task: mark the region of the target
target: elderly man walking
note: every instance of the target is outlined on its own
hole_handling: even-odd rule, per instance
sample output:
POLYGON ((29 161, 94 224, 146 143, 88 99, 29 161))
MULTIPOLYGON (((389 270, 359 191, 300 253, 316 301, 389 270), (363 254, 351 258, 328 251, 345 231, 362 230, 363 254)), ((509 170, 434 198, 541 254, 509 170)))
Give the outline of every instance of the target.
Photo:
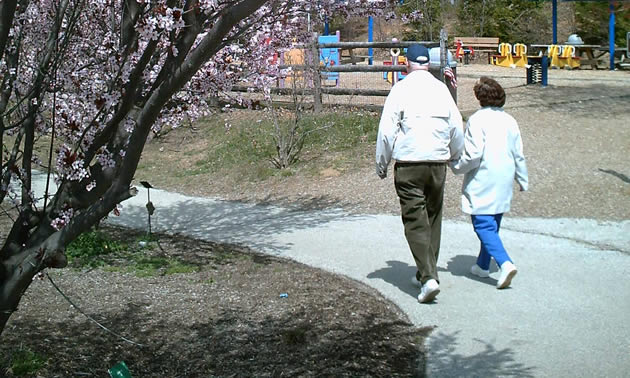
POLYGON ((440 246, 443 200, 447 162, 460 157, 464 145, 462 117, 446 85, 434 77, 429 71, 430 56, 428 48, 420 44, 413 44, 407 48, 407 76, 393 86, 386 100, 380 121, 376 149, 376 171, 381 180, 387 176, 387 168, 392 158, 395 160, 394 171, 395 188, 400 201, 402 218, 406 237, 418 270, 412 281, 421 288, 417 301, 424 303, 433 301, 440 290, 436 264, 438 259, 440 246))

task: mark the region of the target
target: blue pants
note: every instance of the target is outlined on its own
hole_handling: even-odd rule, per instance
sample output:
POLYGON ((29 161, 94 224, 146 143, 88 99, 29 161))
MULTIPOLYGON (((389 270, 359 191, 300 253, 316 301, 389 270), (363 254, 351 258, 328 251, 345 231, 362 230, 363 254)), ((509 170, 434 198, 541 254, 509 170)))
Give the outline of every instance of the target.
POLYGON ((475 231, 481 243, 480 253, 477 259, 477 265, 484 270, 488 270, 490 262, 493 257, 500 268, 505 261, 512 261, 506 251, 499 236, 500 225, 503 214, 496 214, 494 215, 471 215, 472 223, 475 231))

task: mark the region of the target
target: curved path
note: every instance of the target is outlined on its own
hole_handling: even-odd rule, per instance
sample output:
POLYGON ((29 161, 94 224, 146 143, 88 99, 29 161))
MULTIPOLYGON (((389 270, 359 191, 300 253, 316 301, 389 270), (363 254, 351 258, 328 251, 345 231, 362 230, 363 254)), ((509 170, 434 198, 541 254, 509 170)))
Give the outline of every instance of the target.
MULTIPOLYGON (((427 341, 428 353, 427 375, 432 377, 473 376, 590 377, 597 376, 622 377, 630 371, 630 232, 630 221, 618 222, 566 219, 504 219, 502 237, 520 271, 510 289, 496 291, 496 266, 490 279, 478 279, 467 272, 475 260, 478 242, 469 223, 444 220, 441 255, 438 263, 442 289, 435 304, 421 305, 416 300, 418 290, 409 283, 415 268, 403 234, 400 217, 388 215, 352 215, 338 209, 316 211, 191 197, 151 189, 151 199, 157 209, 152 219, 153 230, 184 234, 205 240, 241 243, 263 252, 290 258, 309 265, 345 275, 374 287, 399 306, 416 326, 436 326, 427 341)), ((147 228, 146 191, 141 188, 140 195, 125 202, 122 217, 109 217, 111 222, 137 228, 147 228)))
MULTIPOLYGON (((519 270, 509 290, 495 290, 497 273, 495 266, 490 279, 480 279, 469 274, 469 268, 475 261, 478 243, 470 223, 444 220, 442 246, 438 265, 442 291, 434 304, 419 304, 416 299, 419 290, 411 285, 410 278, 416 270, 406 243, 400 218, 392 215, 352 215, 338 209, 313 211, 294 207, 282 207, 189 197, 154 189, 150 194, 156 210, 152 220, 152 230, 183 234, 208 241, 241 243, 263 252, 293 259, 306 264, 344 275, 374 287, 403 310, 415 325, 435 327, 427 341, 427 367, 422 367, 429 377, 485 377, 502 376, 537 377, 624 377, 630 370, 630 221, 610 222, 576 219, 503 218, 501 236, 519 270)), ((123 203, 124 208, 121 217, 108 217, 111 223, 142 229, 147 229, 146 190, 141 187, 139 195, 123 203)), ((34 175, 33 188, 36 193, 44 193, 45 175, 34 175)))

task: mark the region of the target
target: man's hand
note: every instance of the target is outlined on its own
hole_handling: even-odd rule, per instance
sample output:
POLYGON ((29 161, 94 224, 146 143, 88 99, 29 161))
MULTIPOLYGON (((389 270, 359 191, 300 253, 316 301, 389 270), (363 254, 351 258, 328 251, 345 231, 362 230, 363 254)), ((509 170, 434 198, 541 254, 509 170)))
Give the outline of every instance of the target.
POLYGON ((381 179, 385 179, 387 176, 387 170, 385 169, 380 168, 377 163, 376 169, 376 173, 381 179))

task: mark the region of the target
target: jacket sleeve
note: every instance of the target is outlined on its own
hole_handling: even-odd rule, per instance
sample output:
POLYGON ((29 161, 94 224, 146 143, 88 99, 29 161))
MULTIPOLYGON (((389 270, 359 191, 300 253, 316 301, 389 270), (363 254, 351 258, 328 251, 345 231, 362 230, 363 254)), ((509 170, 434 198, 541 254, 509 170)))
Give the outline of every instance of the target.
POLYGON ((522 191, 528 191, 528 175, 525 158, 523 152, 523 146, 520 131, 517 131, 516 139, 514 145, 514 150, 513 155, 515 163, 515 178, 520 187, 522 191))
MULTIPOLYGON (((450 141, 449 145, 450 153, 450 160, 455 161, 459 160, 464 149, 464 138, 462 117, 454 101, 450 101, 452 102, 450 109, 449 123, 450 125, 450 141)), ((449 96, 450 98, 450 91, 449 96)))
POLYGON ((376 172, 379 177, 384 178, 387 176, 387 169, 392 157, 394 143, 398 126, 398 121, 399 113, 394 89, 393 88, 385 102, 379 125, 378 134, 376 144, 376 172))
POLYGON ((451 168, 455 174, 463 174, 479 167, 483 154, 485 142, 485 136, 482 127, 475 124, 474 119, 468 121, 464 135, 464 150, 459 159, 451 162, 451 168))

